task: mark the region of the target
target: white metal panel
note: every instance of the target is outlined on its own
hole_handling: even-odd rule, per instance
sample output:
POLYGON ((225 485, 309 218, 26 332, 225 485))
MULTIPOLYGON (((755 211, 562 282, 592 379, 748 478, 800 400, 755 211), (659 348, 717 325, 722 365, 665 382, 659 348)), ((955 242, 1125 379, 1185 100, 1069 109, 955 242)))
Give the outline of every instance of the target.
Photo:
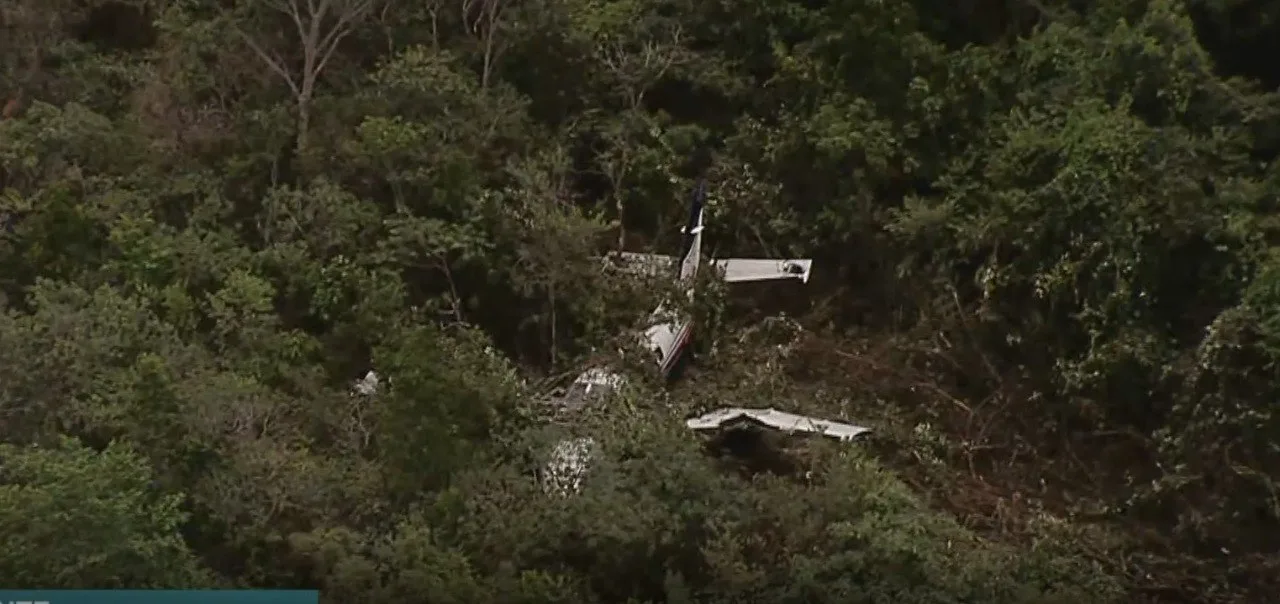
POLYGON ((365 396, 372 396, 377 394, 380 384, 380 378, 374 370, 369 370, 361 380, 357 380, 353 387, 353 391, 357 394, 365 396))
POLYGON ((807 283, 809 278, 812 265, 812 259, 763 259, 729 258, 713 260, 714 264, 721 272, 725 281, 730 282, 741 282, 788 279, 797 279, 807 283))
POLYGON ((675 346, 677 336, 680 330, 680 326, 673 322, 668 322, 650 326, 644 333, 644 342, 648 349, 654 353, 656 363, 660 365, 664 364, 671 354, 675 346))
POLYGON ((621 388, 626 383, 626 379, 623 375, 601 367, 595 367, 587 370, 580 374, 576 378, 567 388, 558 389, 547 397, 548 402, 571 411, 578 410, 594 402, 604 399, 621 388))
POLYGON ((724 408, 685 421, 688 427, 695 430, 709 430, 721 428, 740 420, 749 420, 781 431, 790 432, 802 431, 832 437, 843 441, 851 439, 870 430, 869 428, 806 416, 783 412, 772 409, 724 408))

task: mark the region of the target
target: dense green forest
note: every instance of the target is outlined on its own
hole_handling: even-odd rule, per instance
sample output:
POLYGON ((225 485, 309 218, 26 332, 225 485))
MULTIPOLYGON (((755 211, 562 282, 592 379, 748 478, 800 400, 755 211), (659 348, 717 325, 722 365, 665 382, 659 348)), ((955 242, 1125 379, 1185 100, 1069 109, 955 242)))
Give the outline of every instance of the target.
POLYGON ((10 587, 308 587, 334 602, 819 603, 1261 602, 1280 598, 1280 104, 1280 9, 1248 0, 419 0, 6 0, 0 10, 0 388, 0 582, 10 587), (640 372, 613 400, 574 416, 550 418, 532 401, 560 379, 618 349, 664 288, 601 271, 598 256, 615 248, 670 251, 695 179, 709 183, 708 252, 815 258, 808 286, 739 290, 708 284, 697 302, 697 357, 682 380, 664 385, 640 372), (873 437, 849 443, 776 437, 745 459, 684 428, 684 417, 719 406, 766 406, 870 424, 873 437), (545 493, 537 477, 556 441, 587 433, 601 445, 578 494, 545 493), (351 384, 375 367, 385 386, 374 396, 353 395, 351 384))

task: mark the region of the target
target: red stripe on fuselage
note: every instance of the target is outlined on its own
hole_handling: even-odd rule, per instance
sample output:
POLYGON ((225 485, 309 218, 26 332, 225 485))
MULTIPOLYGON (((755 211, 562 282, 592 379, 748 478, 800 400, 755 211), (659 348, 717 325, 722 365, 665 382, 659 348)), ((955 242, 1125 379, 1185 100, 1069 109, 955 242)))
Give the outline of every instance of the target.
POLYGON ((692 333, 692 321, 688 321, 681 329, 674 340, 670 355, 664 361, 660 369, 664 378, 669 377, 669 374, 684 351, 691 339, 692 333))

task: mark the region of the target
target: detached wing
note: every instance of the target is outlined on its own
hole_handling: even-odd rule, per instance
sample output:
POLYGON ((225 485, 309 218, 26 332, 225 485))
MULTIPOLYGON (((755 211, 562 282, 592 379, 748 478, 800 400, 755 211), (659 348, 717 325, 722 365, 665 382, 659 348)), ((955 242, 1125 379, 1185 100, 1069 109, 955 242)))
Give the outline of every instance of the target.
POLYGON ((784 432, 805 432, 822 435, 844 441, 852 440, 861 434, 871 431, 867 427, 778 411, 774 409, 722 408, 699 417, 691 418, 686 421, 686 425, 692 429, 702 431, 736 427, 742 424, 753 424, 766 426, 784 432))
POLYGON ((605 262, 625 272, 645 276, 653 276, 670 275, 675 265, 675 257, 667 255, 629 252, 619 252, 605 257, 605 262))
POLYGON ((726 282, 744 282, 789 279, 797 279, 807 284, 809 277, 812 263, 812 259, 763 259, 730 258, 713 260, 714 265, 720 272, 726 282))

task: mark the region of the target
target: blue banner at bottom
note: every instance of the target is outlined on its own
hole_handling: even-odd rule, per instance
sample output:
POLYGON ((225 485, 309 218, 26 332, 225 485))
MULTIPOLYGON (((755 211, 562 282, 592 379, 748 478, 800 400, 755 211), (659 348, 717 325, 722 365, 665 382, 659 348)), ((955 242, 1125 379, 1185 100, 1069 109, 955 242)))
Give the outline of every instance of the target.
POLYGON ((0 604, 318 604, 320 592, 312 590, 8 590, 0 589, 0 604))

